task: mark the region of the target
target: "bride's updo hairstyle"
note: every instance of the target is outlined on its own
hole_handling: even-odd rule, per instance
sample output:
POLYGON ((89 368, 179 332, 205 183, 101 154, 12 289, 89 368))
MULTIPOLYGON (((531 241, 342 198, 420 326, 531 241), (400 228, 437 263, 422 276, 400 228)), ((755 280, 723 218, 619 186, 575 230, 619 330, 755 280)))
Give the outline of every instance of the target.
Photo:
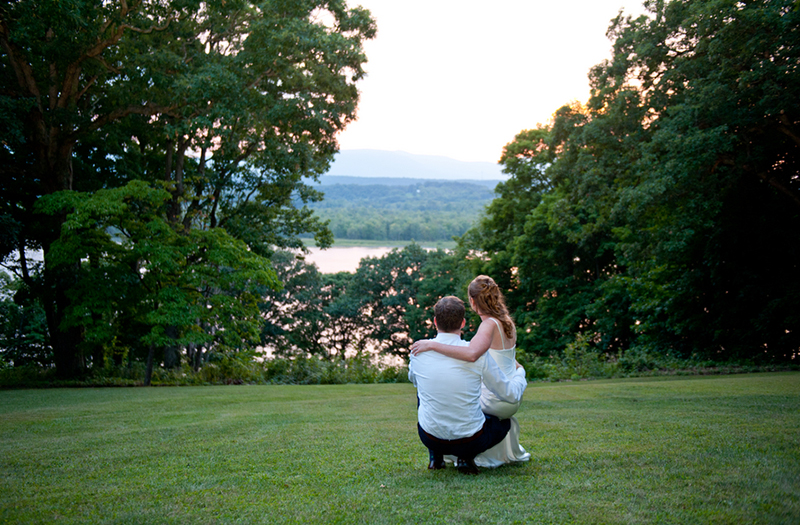
POLYGON ((514 325, 512 320, 509 315, 505 300, 498 286, 492 278, 484 275, 480 275, 471 282, 468 288, 469 297, 473 300, 476 309, 483 313, 495 318, 500 322, 507 339, 514 338, 514 325))

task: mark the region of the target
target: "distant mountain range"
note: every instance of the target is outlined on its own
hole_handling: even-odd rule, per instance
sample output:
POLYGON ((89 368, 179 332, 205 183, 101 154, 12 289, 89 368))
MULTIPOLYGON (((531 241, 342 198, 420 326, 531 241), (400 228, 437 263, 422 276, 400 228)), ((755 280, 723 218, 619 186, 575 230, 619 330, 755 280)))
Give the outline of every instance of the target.
POLYGON ((417 155, 399 151, 390 151, 362 149, 340 151, 336 156, 330 170, 322 177, 323 183, 326 176, 414 179, 455 180, 505 180, 509 177, 501 172, 501 165, 488 162, 466 162, 440 156, 417 155))
POLYGON ((327 174, 319 178, 318 183, 306 178, 305 182, 314 185, 318 185, 326 187, 334 185, 370 186, 374 185, 387 186, 403 186, 408 187, 417 185, 446 184, 460 183, 466 186, 476 186, 494 189, 500 179, 489 179, 485 180, 471 179, 448 180, 436 179, 427 179, 404 177, 367 177, 345 176, 331 175, 327 174))

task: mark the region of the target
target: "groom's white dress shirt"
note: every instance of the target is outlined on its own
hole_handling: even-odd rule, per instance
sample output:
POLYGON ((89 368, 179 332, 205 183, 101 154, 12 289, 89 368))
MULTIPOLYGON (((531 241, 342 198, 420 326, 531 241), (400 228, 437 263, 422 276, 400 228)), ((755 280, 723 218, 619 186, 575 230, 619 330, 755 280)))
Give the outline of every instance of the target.
MULTIPOLYGON (((423 430, 439 439, 452 440, 472 436, 484 426, 485 417, 481 410, 480 399, 482 382, 502 400, 515 404, 521 399, 527 385, 524 369, 518 368, 508 379, 487 352, 473 363, 444 356, 432 350, 410 357, 409 366, 409 379, 416 386, 419 400, 418 421, 423 430)), ((458 334, 440 333, 433 340, 447 345, 468 346, 468 342, 463 341, 458 334)))

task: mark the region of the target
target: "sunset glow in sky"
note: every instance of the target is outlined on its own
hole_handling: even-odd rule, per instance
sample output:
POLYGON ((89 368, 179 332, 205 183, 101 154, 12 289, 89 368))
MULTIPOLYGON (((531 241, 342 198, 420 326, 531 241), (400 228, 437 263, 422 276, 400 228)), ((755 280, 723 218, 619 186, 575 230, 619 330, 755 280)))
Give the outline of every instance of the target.
POLYGON ((361 5, 370 10, 378 25, 378 37, 366 44, 368 77, 359 83, 361 98, 358 121, 351 124, 339 137, 341 149, 377 149, 449 157, 460 160, 497 162, 504 146, 520 131, 548 121, 555 110, 574 99, 585 103, 589 96, 588 73, 592 66, 610 57, 611 43, 605 35, 610 21, 622 8, 625 14, 637 15, 644 12, 641 0, 502 0, 495 2, 467 0, 349 0, 349 5, 361 5))

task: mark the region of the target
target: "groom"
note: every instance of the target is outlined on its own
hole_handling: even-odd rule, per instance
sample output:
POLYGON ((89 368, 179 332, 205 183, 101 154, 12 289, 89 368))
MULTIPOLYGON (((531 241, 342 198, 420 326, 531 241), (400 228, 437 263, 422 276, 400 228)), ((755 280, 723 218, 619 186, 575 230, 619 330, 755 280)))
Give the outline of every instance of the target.
MULTIPOLYGON (((527 385, 524 370, 518 365, 517 371, 510 378, 506 377, 488 353, 482 356, 472 363, 451 358, 433 351, 410 357, 409 378, 418 390, 418 433, 423 444, 429 449, 430 457, 429 469, 444 469, 444 455, 458 456, 457 467, 462 473, 475 474, 479 472, 474 462, 475 456, 502 441, 510 429, 510 419, 501 420, 494 416, 486 415, 481 411, 480 398, 482 382, 501 399, 514 403, 520 400, 527 385)), ((467 346, 460 336, 465 323, 465 309, 463 301, 452 295, 439 300, 434 308, 434 321, 438 334, 434 340, 448 345, 467 346)))

